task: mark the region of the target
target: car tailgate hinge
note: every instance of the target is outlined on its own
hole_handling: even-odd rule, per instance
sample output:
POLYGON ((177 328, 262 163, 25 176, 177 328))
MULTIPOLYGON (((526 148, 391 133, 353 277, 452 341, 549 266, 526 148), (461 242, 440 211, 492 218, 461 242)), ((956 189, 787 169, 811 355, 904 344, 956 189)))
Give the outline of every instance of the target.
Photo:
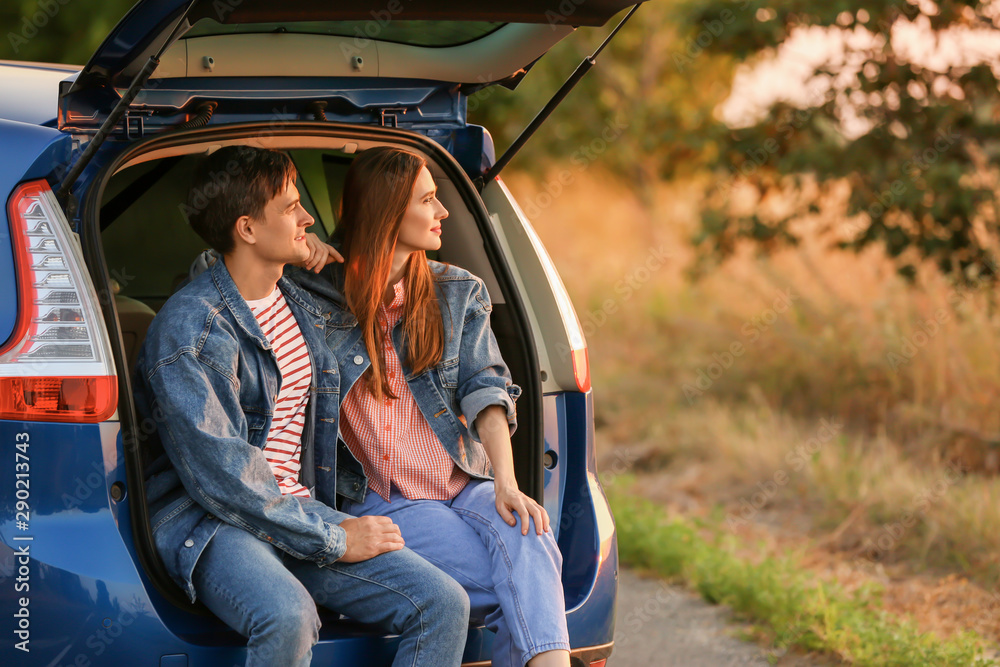
POLYGON ((405 115, 408 110, 408 107, 382 107, 378 109, 380 114, 379 118, 381 126, 394 128, 398 127, 398 115, 405 115))
POLYGON ((135 139, 144 137, 144 123, 145 119, 153 115, 153 111, 148 109, 139 110, 131 108, 125 111, 124 120, 124 131, 126 139, 135 139))

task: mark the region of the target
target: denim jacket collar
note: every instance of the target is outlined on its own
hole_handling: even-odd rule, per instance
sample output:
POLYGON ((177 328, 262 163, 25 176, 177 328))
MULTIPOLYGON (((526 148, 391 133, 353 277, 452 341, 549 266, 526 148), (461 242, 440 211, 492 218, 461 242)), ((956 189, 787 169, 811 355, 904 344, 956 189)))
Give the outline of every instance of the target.
POLYGON ((327 266, 318 274, 296 267, 287 267, 282 280, 289 282, 293 279, 297 285, 316 295, 322 296, 324 304, 330 307, 328 312, 322 315, 328 319, 329 325, 340 328, 345 327, 353 327, 358 324, 356 317, 349 311, 343 291, 344 279, 344 265, 336 262, 327 266))
MULTIPOLYGON (((266 338, 247 302, 240 292, 223 260, 219 259, 210 266, 212 278, 223 299, 237 324, 263 349, 271 349, 271 344, 266 338)), ((277 285, 281 290, 286 299, 292 299, 303 309, 318 317, 324 316, 316 307, 313 300, 305 296, 298 286, 289 280, 283 275, 278 281, 277 285)))

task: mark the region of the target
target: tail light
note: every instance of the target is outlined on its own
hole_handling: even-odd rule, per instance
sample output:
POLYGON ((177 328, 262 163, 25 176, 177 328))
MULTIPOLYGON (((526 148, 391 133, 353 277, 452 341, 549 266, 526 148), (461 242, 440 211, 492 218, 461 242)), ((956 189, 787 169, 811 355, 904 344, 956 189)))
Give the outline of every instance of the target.
MULTIPOLYGON (((591 380, 589 370, 589 358, 586 340, 580 322, 564 284, 552 260, 533 227, 522 212, 523 226, 540 260, 543 270, 552 289, 564 328, 569 348, 568 352, 572 361, 575 380, 579 391, 586 392, 591 388, 591 380)), ((559 344, 560 352, 565 352, 559 344)))
POLYGON ((9 201, 8 212, 17 273, 18 319, 11 336, 0 350, 0 419, 67 422, 98 422, 106 420, 115 412, 117 404, 117 383, 107 333, 99 309, 97 296, 87 273, 77 241, 46 181, 35 181, 19 185, 9 201))

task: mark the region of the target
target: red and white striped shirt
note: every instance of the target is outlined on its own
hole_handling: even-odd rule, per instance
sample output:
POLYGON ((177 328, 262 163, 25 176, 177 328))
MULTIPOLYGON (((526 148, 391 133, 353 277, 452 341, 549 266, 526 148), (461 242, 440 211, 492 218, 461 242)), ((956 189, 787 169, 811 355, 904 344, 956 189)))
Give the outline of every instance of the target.
POLYGON ((384 303, 380 308, 385 335, 383 353, 386 363, 387 381, 398 399, 383 398, 380 402, 367 389, 362 381, 357 381, 342 402, 341 409, 342 434, 350 450, 361 463, 368 480, 369 488, 388 502, 392 483, 409 499, 426 499, 445 500, 453 498, 465 487, 470 477, 457 467, 421 412, 406 382, 399 357, 393 345, 389 334, 402 315, 405 295, 401 279, 394 287, 394 299, 387 307, 384 303))
POLYGON ((276 355, 281 378, 281 383, 264 452, 283 494, 310 497, 308 489, 299 482, 301 441, 312 376, 311 363, 307 347, 295 318, 280 290, 276 288, 267 298, 247 302, 276 355))

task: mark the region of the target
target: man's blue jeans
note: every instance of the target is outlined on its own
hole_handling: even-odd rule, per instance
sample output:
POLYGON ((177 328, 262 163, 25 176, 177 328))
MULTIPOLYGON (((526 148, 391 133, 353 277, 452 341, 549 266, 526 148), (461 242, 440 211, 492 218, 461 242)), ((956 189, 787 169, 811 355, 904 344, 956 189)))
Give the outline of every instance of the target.
POLYGON ((472 620, 484 622, 496 634, 492 660, 493 667, 521 667, 532 657, 544 651, 570 648, 565 613, 565 604, 561 581, 562 558, 551 532, 536 535, 533 520, 527 535, 522 535, 520 517, 516 528, 506 524, 497 511, 493 481, 472 480, 452 501, 408 500, 393 485, 388 503, 370 489, 363 503, 345 502, 343 510, 356 516, 371 515, 388 516, 399 526, 407 547, 437 566, 461 584, 469 594, 472 620))
MULTIPOLYGON (((408 549, 386 553, 358 563, 334 563, 324 567, 292 557, 238 527, 223 524, 198 560, 193 579, 197 595, 219 618, 248 638, 247 667, 308 667, 320 625, 316 603, 362 622, 376 624, 387 632, 401 636, 394 667, 444 667, 460 665, 468 633, 469 600, 461 585, 408 549)), ((331 523, 339 523, 347 516, 313 499, 300 499, 312 511, 323 513, 331 523)))

